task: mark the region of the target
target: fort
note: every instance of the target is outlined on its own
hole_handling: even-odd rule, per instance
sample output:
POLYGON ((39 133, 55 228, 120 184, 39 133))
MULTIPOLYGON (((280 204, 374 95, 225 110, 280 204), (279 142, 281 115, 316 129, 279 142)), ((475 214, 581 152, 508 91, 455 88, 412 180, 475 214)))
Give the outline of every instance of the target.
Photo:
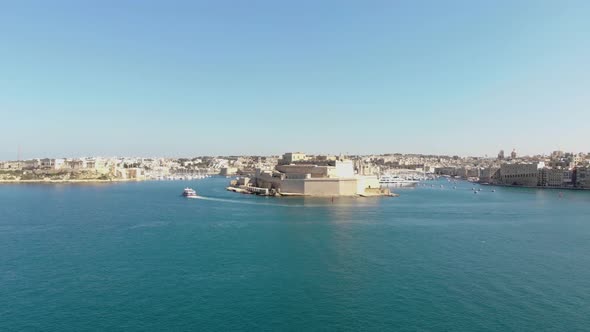
POLYGON ((387 188, 381 188, 377 176, 371 175, 364 175, 355 173, 353 161, 338 157, 321 156, 309 157, 303 153, 285 153, 272 170, 256 169, 253 177, 240 177, 232 182, 228 190, 266 195, 299 196, 393 196, 387 188))

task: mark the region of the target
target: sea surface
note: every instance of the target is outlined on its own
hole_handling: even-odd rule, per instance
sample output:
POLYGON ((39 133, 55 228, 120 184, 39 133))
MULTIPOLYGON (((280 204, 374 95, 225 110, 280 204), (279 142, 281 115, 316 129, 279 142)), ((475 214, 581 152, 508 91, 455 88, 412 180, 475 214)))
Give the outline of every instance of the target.
POLYGON ((87 185, 75 184, 38 184, 0 185, 0 331, 81 331, 88 330, 133 331, 163 330, 234 331, 571 331, 590 330, 590 192, 545 190, 478 186, 466 182, 428 181, 414 189, 398 189, 399 198, 340 198, 332 199, 272 198, 243 195, 224 191, 228 178, 211 178, 188 182, 177 181, 87 185), (203 198, 190 200, 179 195, 186 185, 195 188, 203 198), (482 190, 474 195, 472 187, 482 190))

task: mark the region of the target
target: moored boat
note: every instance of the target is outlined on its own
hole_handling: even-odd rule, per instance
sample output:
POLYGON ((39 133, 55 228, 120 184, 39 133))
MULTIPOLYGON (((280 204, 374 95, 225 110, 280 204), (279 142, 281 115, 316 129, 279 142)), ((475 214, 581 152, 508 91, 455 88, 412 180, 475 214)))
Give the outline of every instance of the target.
POLYGON ((384 175, 379 178, 379 182, 382 184, 391 185, 391 186, 406 187, 415 186, 419 181, 416 180, 403 178, 398 176, 384 175))

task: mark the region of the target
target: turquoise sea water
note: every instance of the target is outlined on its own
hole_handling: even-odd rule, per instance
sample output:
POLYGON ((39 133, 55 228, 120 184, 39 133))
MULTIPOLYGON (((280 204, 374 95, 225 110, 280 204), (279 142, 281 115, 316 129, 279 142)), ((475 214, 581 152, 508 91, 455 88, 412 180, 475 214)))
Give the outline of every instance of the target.
POLYGON ((482 192, 473 195, 470 183, 457 183, 457 190, 445 181, 433 182, 436 186, 399 190, 399 198, 335 199, 265 198, 225 192, 226 178, 211 178, 190 183, 205 199, 186 199, 179 196, 185 182, 153 182, 106 185, 0 185, 0 331, 31 330, 60 331, 105 330, 139 331, 152 330, 279 330, 302 331, 320 330, 409 331, 573 331, 590 329, 590 192, 560 192, 551 190, 482 187, 482 192))

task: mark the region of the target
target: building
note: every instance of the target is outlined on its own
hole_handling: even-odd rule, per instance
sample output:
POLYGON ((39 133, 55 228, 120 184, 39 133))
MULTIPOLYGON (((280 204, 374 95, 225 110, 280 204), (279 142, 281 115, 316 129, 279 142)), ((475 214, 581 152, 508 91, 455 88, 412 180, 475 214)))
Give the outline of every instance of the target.
POLYGON ((513 159, 513 160, 517 158, 517 153, 515 149, 513 149, 513 151, 511 153, 511 159, 513 159))
POLYGON ((457 176, 457 168, 455 167, 436 167, 435 170, 435 174, 439 175, 448 176, 457 176))
POLYGON ((101 158, 89 158, 85 160, 85 170, 92 171, 102 174, 110 173, 113 169, 112 165, 110 165, 108 160, 101 158))
POLYGON ((7 170, 22 170, 24 166, 24 162, 22 161, 5 161, 7 162, 0 163, 0 169, 7 170))
POLYGON ((456 175, 454 176, 459 176, 463 178, 479 178, 481 174, 481 170, 479 167, 463 166, 465 167, 460 167, 456 169, 456 175))
POLYGON ((121 168, 117 169, 116 174, 117 178, 127 180, 134 180, 138 181, 141 180, 145 180, 146 176, 145 175, 145 170, 141 168, 137 168, 133 167, 135 168, 121 168))
POLYGON ((282 165, 287 165, 295 163, 295 162, 304 161, 308 159, 305 153, 297 152, 289 152, 284 154, 283 153, 282 159, 279 160, 279 164, 282 165))
POLYGON ((227 176, 234 175, 238 172, 238 168, 236 167, 222 167, 219 174, 223 176, 227 176))
POLYGON ((68 169, 73 170, 80 170, 86 167, 86 161, 81 159, 70 159, 65 162, 65 165, 68 169))
POLYGON ((358 159, 354 161, 354 167, 356 174, 363 175, 374 175, 379 173, 379 169, 362 159, 358 159))
POLYGON ((565 154, 564 152, 560 150, 557 150, 552 152, 550 157, 551 157, 552 160, 557 160, 563 158, 565 154))
POLYGON ((265 170, 257 169, 252 180, 253 187, 272 189, 283 195, 328 196, 346 196, 382 194, 377 176, 364 176, 355 174, 353 161, 341 159, 333 160, 313 160, 300 153, 294 154, 286 153, 274 170, 265 170), (292 162, 287 164, 287 160, 292 162))
POLYGON ((63 167, 65 163, 65 161, 66 160, 62 159, 45 158, 40 160, 40 167, 44 169, 48 169, 55 170, 59 169, 63 167))
POLYGON ((431 173, 435 173, 436 168, 434 166, 426 165, 423 168, 423 172, 433 174, 431 173))
POLYGON ((590 168, 588 167, 577 167, 574 171, 574 176, 573 176, 575 187, 580 188, 586 189, 590 189, 590 168))
POLYGON ((562 169, 563 178, 563 186, 566 187, 573 187, 574 185, 574 171, 569 169, 562 169))
POLYGON ((539 171, 539 181, 538 185, 545 187, 560 187, 564 186, 564 172, 562 169, 552 168, 544 168, 539 171))
POLYGON ((539 183, 539 177, 540 169, 544 168, 544 163, 517 163, 513 164, 502 164, 500 168, 500 184, 519 186, 537 186, 539 183))
POLYGON ((24 161, 23 169, 27 169, 30 170, 39 168, 41 163, 40 164, 40 159, 30 159, 32 160, 28 160, 24 161))
POLYGON ((480 181, 480 182, 485 183, 493 183, 497 182, 500 176, 499 174, 500 172, 500 167, 498 166, 492 166, 481 169, 480 176, 479 175, 480 181))

